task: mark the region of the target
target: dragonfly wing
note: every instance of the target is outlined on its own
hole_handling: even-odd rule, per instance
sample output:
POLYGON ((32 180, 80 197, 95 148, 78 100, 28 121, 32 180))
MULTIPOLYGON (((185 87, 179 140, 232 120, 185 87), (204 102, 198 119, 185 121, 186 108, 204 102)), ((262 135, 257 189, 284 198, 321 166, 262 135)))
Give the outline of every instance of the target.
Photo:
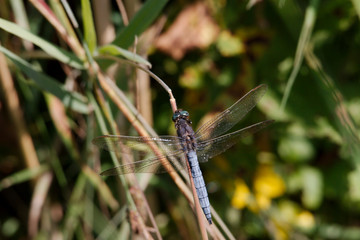
POLYGON ((257 103, 265 93, 267 89, 266 85, 263 84, 253 89, 245 95, 230 107, 218 115, 213 119, 209 121, 203 125, 196 131, 195 136, 198 140, 205 141, 216 137, 226 132, 230 129, 244 117, 257 103))
POLYGON ((246 137, 264 128, 274 122, 273 120, 265 120, 267 121, 260 122, 252 125, 231 133, 209 140, 202 142, 198 142, 197 154, 199 162, 207 162, 209 158, 211 158, 225 151, 232 146, 242 138, 246 137))
POLYGON ((183 161, 185 160, 183 151, 179 150, 167 156, 149 158, 149 159, 142 160, 127 164, 121 165, 104 171, 99 175, 106 176, 111 176, 132 173, 163 173, 173 171, 180 171, 186 168, 186 163, 183 161), (167 157, 170 159, 172 160, 168 160, 167 157))
POLYGON ((148 137, 123 136, 115 135, 105 135, 94 138, 92 142, 97 146, 102 149, 109 151, 121 153, 119 152, 126 152, 122 146, 126 146, 137 152, 149 153, 153 155, 153 150, 150 145, 152 144, 156 144, 158 149, 164 154, 171 153, 179 150, 180 144, 179 138, 175 136, 148 137))

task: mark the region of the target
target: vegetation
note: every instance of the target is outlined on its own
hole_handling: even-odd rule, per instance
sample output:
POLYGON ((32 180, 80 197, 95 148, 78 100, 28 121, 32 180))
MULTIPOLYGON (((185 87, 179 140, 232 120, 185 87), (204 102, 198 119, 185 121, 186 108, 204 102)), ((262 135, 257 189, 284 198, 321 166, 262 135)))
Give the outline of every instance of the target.
POLYGON ((275 123, 253 136, 244 139, 226 152, 201 165, 214 211, 214 225, 201 223, 210 238, 243 239, 360 239, 360 146, 359 135, 360 111, 359 79, 360 33, 360 1, 279 0, 261 1, 171 1, 163 0, 131 1, 81 1, 75 2, 34 0, 27 2, 12 0, 2 4, 0 14, 0 214, 0 238, 15 239, 129 239, 138 236, 145 239, 199 239, 201 235, 193 208, 192 195, 187 184, 188 178, 174 173, 157 175, 147 174, 130 174, 113 177, 101 177, 100 172, 130 160, 112 153, 99 151, 90 141, 97 136, 109 134, 136 136, 175 135, 168 92, 156 81, 150 79, 149 74, 156 74, 170 87, 179 107, 189 112, 195 128, 228 107, 251 89, 261 84, 268 84, 268 91, 256 108, 236 127, 241 128, 266 119, 275 119, 275 123))

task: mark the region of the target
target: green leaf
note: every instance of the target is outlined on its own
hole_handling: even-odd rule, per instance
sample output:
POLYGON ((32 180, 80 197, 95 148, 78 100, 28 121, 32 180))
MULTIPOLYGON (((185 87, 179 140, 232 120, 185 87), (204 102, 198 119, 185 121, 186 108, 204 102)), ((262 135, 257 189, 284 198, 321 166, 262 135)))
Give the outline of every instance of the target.
POLYGON ((136 14, 127 27, 122 30, 116 38, 113 43, 121 47, 126 49, 134 42, 135 36, 139 35, 148 28, 160 13, 164 7, 168 0, 147 0, 143 6, 136 14))
POLYGON ((281 139, 278 146, 278 150, 279 154, 284 161, 289 162, 302 162, 309 161, 314 157, 315 151, 314 147, 313 146, 310 141, 306 138, 301 136, 289 136, 291 137, 287 137, 281 138, 281 139))
POLYGON ((33 168, 27 168, 19 171, 7 177, 2 179, 0 182, 0 191, 2 190, 23 182, 29 181, 38 177, 44 172, 48 170, 48 166, 44 165, 40 165, 40 166, 33 168))
POLYGON ((356 0, 352 0, 352 4, 354 5, 354 8, 360 20, 360 1, 356 0))
POLYGON ((360 178, 360 168, 358 165, 357 168, 349 173, 347 177, 348 177, 349 187, 349 195, 352 201, 360 201, 360 184, 359 186, 360 178))
POLYGON ((93 53, 97 45, 97 42, 95 30, 93 19, 93 16, 90 3, 89 0, 83 0, 81 1, 82 9, 82 15, 84 27, 84 34, 85 40, 87 43, 89 47, 91 53, 93 53))
POLYGON ((4 53, 8 58, 12 60, 15 65, 24 72, 27 76, 33 80, 38 87, 42 90, 50 93, 59 98, 65 106, 70 108, 77 112, 84 113, 89 113, 89 108, 87 98, 76 92, 71 92, 65 89, 64 86, 59 83, 54 79, 42 73, 35 70, 33 66, 16 55, 0 45, 0 51, 4 53))
POLYGON ((64 50, 52 44, 37 36, 25 29, 9 21, 0 18, 0 28, 21 38, 27 40, 31 42, 43 50, 51 56, 58 60, 75 68, 80 69, 84 69, 82 62, 76 56, 71 53, 64 50))
POLYGON ((302 199, 303 203, 307 208, 311 209, 315 209, 320 206, 321 203, 323 198, 323 178, 321 173, 318 169, 311 167, 305 167, 301 169, 301 173, 303 182, 303 188, 302 199))
POLYGON ((112 44, 110 44, 99 48, 98 51, 99 53, 104 54, 108 54, 110 55, 117 56, 119 55, 129 60, 140 64, 144 64, 151 68, 151 63, 149 62, 145 59, 138 55, 134 53, 124 49, 112 44))
POLYGON ((245 52, 245 46, 244 44, 239 37, 233 35, 228 31, 223 31, 219 36, 216 42, 217 47, 222 55, 223 56, 227 57, 236 56, 241 54, 245 52))

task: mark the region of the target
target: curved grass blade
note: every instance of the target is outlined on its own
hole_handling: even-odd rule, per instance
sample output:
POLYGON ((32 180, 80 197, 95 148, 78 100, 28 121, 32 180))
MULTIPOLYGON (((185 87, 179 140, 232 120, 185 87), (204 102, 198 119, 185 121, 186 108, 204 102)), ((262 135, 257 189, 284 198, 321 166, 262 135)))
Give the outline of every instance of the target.
POLYGON ((0 51, 4 53, 10 60, 30 78, 34 81, 37 86, 42 90, 50 93, 59 98, 65 106, 71 108, 71 109, 80 113, 89 113, 89 107, 88 103, 87 98, 76 92, 71 92, 66 90, 63 85, 59 83, 54 79, 46 75, 35 70, 32 65, 22 59, 2 46, 0 46, 0 51))
POLYGON ((310 40, 314 25, 315 25, 317 11, 319 3, 319 0, 311 0, 309 5, 306 10, 303 24, 295 55, 294 66, 287 82, 283 98, 282 97, 280 108, 284 110, 294 83, 297 76, 299 72, 304 56, 306 46, 308 45, 310 40))
POLYGON ((37 46, 42 49, 48 54, 58 60, 75 68, 80 69, 84 68, 83 64, 80 59, 71 53, 64 50, 39 37, 25 29, 20 27, 20 26, 11 22, 0 18, 0 28, 21 38, 29 41, 33 43, 37 46))
POLYGON ((136 63, 143 64, 149 67, 150 68, 152 67, 151 63, 140 56, 134 53, 124 49, 112 44, 108 44, 99 48, 98 51, 99 53, 104 55, 109 54, 113 56, 121 56, 128 60, 132 61, 136 63))

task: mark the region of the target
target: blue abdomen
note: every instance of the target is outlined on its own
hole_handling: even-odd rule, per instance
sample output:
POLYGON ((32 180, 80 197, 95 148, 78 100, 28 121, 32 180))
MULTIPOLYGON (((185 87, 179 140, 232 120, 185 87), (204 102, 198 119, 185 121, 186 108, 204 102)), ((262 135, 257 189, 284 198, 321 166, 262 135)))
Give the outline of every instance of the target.
POLYGON ((197 158, 196 152, 194 151, 190 151, 187 155, 194 183, 197 193, 200 204, 207 219, 210 225, 212 223, 211 216, 209 198, 208 200, 208 195, 203 177, 199 165, 197 158))

